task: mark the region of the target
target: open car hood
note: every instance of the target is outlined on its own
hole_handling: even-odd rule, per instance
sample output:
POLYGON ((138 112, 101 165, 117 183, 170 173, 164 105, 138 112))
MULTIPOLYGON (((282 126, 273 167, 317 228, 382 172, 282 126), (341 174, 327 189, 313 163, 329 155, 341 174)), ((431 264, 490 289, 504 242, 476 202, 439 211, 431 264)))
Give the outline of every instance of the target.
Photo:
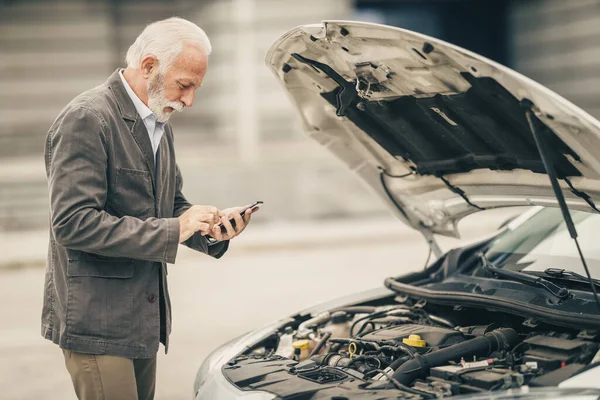
POLYGON ((499 64, 461 48, 418 33, 382 25, 344 21, 327 21, 320 24, 300 26, 281 36, 268 51, 266 61, 291 97, 302 117, 306 132, 343 161, 377 192, 404 222, 419 230, 428 238, 436 234, 458 237, 457 222, 470 213, 489 208, 529 205, 558 206, 527 121, 522 103, 533 104, 534 121, 538 126, 554 165, 569 207, 595 212, 595 203, 600 202, 600 122, 579 108, 543 86, 499 64))

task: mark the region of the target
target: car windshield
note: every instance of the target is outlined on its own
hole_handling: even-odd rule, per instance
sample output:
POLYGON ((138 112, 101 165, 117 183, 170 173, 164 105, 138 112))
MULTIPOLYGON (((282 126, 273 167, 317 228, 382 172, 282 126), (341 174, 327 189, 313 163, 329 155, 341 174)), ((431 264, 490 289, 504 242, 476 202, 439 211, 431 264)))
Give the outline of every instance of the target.
MULTIPOLYGON (((488 258, 498 266, 508 270, 526 272, 543 271, 549 268, 556 268, 565 269, 585 275, 585 271, 579 256, 575 243, 571 238, 559 208, 544 208, 513 230, 506 231, 493 240, 487 251, 488 258)), ((595 214, 579 211, 570 211, 578 233, 578 240, 593 278, 600 279, 600 249, 597 236, 600 231, 600 214, 595 214)))

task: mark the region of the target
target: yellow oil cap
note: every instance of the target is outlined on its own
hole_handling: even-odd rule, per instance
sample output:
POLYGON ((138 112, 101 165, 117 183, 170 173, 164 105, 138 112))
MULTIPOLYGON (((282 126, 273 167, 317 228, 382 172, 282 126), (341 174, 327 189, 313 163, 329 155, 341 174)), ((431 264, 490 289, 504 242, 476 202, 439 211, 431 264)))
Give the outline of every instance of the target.
POLYGON ((308 349, 309 347, 309 341, 307 340, 297 340, 292 343, 292 347, 295 349, 308 349))
POLYGON ((404 339, 403 338, 403 343, 414 347, 424 347, 426 346, 426 342, 424 340, 423 341, 419 335, 409 335, 409 337, 404 339))

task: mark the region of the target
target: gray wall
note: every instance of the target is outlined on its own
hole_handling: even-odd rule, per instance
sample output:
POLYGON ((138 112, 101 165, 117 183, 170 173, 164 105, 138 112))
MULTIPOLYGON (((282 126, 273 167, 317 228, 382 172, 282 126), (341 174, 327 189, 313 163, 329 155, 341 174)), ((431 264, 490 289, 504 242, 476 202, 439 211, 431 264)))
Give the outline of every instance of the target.
MULTIPOLYGON (((292 27, 325 19, 354 18, 351 0, 221 0, 215 1, 175 0, 169 1, 25 0, 0 3, 0 230, 37 229, 47 227, 47 193, 42 154, 45 133, 60 109, 77 94, 100 83, 123 62, 125 51, 147 22, 173 15, 183 16, 197 23, 207 31, 214 45, 209 70, 194 107, 173 117, 178 158, 185 180, 184 190, 191 202, 226 207, 259 199, 267 202, 256 221, 275 222, 308 219, 369 217, 387 214, 380 201, 337 161, 301 133, 300 123, 289 100, 263 62, 267 47, 281 34, 292 27)), ((513 68, 546 85, 600 118, 600 0, 524 0, 512 2, 510 21, 513 68)))
POLYGON ((529 0, 515 2, 512 11, 511 20, 513 40, 513 56, 515 69, 555 91, 598 118, 600 114, 600 0, 529 0))
POLYGON ((178 159, 185 180, 184 191, 191 202, 226 207, 262 199, 266 205, 256 219, 262 221, 369 216, 385 213, 380 202, 345 168, 301 133, 300 123, 286 95, 264 63, 264 56, 271 43, 288 29, 301 24, 349 17, 351 3, 347 0, 320 1, 238 0, 200 1, 187 0, 163 1, 139 1, 29 0, 0 4, 0 230, 44 228, 47 224, 47 192, 42 154, 45 133, 60 109, 76 95, 103 82, 110 73, 123 64, 124 55, 129 45, 148 22, 176 14, 196 22, 206 30, 214 46, 204 86, 198 90, 195 107, 173 117, 178 159))

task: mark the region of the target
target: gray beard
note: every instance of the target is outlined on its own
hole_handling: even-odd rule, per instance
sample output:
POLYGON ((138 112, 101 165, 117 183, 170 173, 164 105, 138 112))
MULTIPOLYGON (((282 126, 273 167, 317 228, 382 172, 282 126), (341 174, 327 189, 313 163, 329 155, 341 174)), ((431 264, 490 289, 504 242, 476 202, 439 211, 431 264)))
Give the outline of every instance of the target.
POLYGON ((147 89, 148 93, 148 108, 155 114, 157 122, 162 123, 166 123, 170 118, 172 113, 164 112, 165 107, 171 107, 180 111, 180 109, 173 107, 172 103, 167 100, 164 94, 164 85, 165 81, 163 73, 157 72, 154 77, 150 78, 147 89))

